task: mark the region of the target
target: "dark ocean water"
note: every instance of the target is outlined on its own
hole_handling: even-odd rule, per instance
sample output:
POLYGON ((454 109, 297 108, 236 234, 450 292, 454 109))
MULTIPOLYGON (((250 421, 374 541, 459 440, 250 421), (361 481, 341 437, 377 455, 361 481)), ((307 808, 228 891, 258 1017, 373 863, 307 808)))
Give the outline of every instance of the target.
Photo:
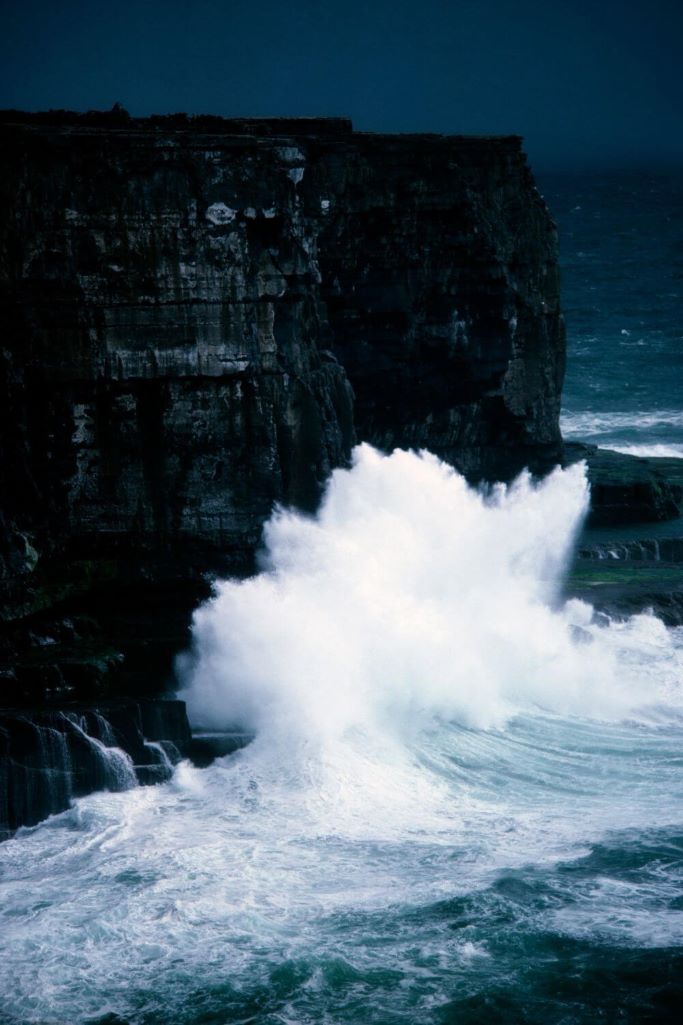
POLYGON ((560 229, 563 303, 568 329, 568 367, 563 397, 563 431, 567 437, 639 454, 683 456, 683 171, 573 176, 545 175, 538 182, 560 229))
MULTIPOLYGON (((254 744, 202 771, 183 762, 169 784, 79 799, 73 809, 0 845, 0 1021, 5 1025, 319 1025, 675 1023, 683 1019, 683 630, 668 630, 650 615, 617 624, 594 619, 585 603, 555 604, 586 505, 586 486, 580 467, 484 500, 435 460, 406 454, 387 459, 365 447, 351 472, 337 474, 317 520, 282 515, 268 526, 269 559, 259 579, 227 585, 197 617, 195 654, 179 670, 195 723, 215 730, 239 723, 257 732, 254 744)), ((633 450, 683 451, 682 336, 683 174, 569 178, 548 175, 539 183, 561 226, 569 351, 564 425, 576 437, 633 450)))

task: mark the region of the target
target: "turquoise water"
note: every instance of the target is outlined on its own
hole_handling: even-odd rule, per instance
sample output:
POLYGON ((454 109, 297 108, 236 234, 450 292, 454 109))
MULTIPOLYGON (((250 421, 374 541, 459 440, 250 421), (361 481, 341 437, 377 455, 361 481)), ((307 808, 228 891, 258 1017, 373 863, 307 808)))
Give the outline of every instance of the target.
MULTIPOLYGON (((243 584, 224 583, 196 617, 194 649, 177 670, 195 723, 213 731, 241 725, 257 734, 252 745, 202 770, 183 762, 167 785, 81 798, 71 810, 0 845, 0 1021, 5 1025, 247 1025, 507 1023, 679 1022, 683 1004, 683 630, 668 630, 650 615, 610 624, 579 601, 560 606, 561 583, 587 506, 581 467, 483 498, 435 459, 404 454, 387 459, 364 447, 351 472, 336 474, 317 520, 282 513, 269 524, 261 576, 243 584)), ((563 231, 570 360, 565 412, 579 437, 625 446, 681 445, 680 334, 673 304, 670 255, 679 227, 663 227, 681 192, 644 191, 629 180, 543 181, 563 231), (631 267, 632 235, 645 251, 651 225, 650 256, 631 267)))

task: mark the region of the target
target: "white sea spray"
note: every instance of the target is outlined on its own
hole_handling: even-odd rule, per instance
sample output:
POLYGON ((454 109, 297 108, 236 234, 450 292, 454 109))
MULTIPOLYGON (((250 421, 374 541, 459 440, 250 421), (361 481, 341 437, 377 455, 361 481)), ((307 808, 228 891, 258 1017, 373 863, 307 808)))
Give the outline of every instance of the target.
POLYGON ((653 696, 619 651, 628 649, 630 636, 654 635, 665 649, 667 632, 653 617, 635 617, 624 628, 596 626, 590 605, 559 601, 563 574, 587 506, 588 492, 583 464, 555 472, 537 484, 525 473, 509 487, 497 486, 485 494, 469 487, 457 472, 430 454, 396 451, 388 457, 364 445, 355 450, 352 469, 334 472, 316 518, 278 508, 265 528, 262 572, 251 580, 219 582, 214 598, 195 613, 193 654, 181 666, 193 720, 218 729, 237 722, 272 737, 340 739, 353 730, 375 735, 399 732, 435 716, 479 728, 499 727, 514 713, 535 708, 571 714, 619 717, 653 696))

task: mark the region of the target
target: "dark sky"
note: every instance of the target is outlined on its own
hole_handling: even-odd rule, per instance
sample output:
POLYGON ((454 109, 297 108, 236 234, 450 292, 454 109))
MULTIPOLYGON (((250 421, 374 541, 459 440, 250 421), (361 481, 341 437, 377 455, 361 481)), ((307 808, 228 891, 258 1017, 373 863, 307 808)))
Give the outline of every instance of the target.
POLYGON ((541 169, 560 166, 683 163, 683 0, 433 0, 378 0, 334 2, 327 0, 196 0, 182 3, 171 0, 59 0, 0 1, 0 107, 106 109, 118 100, 135 115, 182 110, 230 115, 350 115, 359 129, 383 131, 420 131, 523 134, 533 164, 541 169))

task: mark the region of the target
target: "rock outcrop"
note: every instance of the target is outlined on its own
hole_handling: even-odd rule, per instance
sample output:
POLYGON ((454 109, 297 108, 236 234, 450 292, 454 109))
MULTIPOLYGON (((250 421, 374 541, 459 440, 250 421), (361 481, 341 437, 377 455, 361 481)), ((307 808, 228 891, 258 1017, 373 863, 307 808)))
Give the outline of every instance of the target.
MULTIPOLYGON (((136 120, 118 108, 108 114, 0 112, 0 316, 0 617, 0 835, 67 807, 71 798, 98 787, 162 780, 178 750, 204 763, 249 739, 230 734, 189 739, 182 704, 155 700, 172 679, 174 654, 188 643, 190 611, 208 593, 211 574, 251 572, 263 522, 277 501, 312 511, 330 470, 347 462, 354 442, 431 449, 474 480, 511 480, 525 465, 540 474, 558 462, 587 458, 593 489, 592 524, 657 521, 680 515, 683 496, 680 468, 574 445, 564 452, 558 425, 565 354, 554 225, 531 177, 518 137, 480 138, 360 134, 344 119, 227 120, 180 115, 136 120)), ((620 614, 651 602, 671 622, 681 622, 680 557, 662 566, 664 549, 644 542, 626 548, 626 567, 613 568, 612 544, 577 563, 572 588, 620 614), (649 576, 630 580, 635 557, 649 576)))
POLYGON ((582 460, 586 460, 591 488, 591 506, 588 524, 593 527, 662 522, 683 516, 683 461, 676 459, 657 457, 644 458, 579 443, 566 443, 564 447, 564 461, 566 465, 582 460))
MULTIPOLYGON (((483 138, 364 135, 342 119, 252 121, 178 116, 134 120, 118 109, 108 115, 0 113, 0 311, 3 327, 0 368, 0 707, 11 708, 0 725, 0 767, 7 804, 0 816, 5 831, 65 807, 70 797, 102 784, 106 767, 144 776, 140 743, 115 742, 129 755, 106 755, 113 742, 98 734, 102 703, 161 693, 171 678, 174 653, 187 644, 190 611, 209 590, 205 574, 250 572, 264 522, 277 501, 313 510, 330 470, 347 462, 354 443, 429 448, 475 479, 509 479, 526 465, 541 473, 562 458, 558 421, 565 354, 559 299, 556 231, 527 167, 519 137, 483 138)), ((234 739, 203 737, 198 756, 206 761, 234 739)))
POLYGON ((0 369, 1 505, 0 596, 6 617, 16 619, 115 584, 196 578, 202 569, 249 566, 263 522, 277 500, 312 509, 330 469, 345 462, 356 439, 382 446, 427 446, 474 478, 509 478, 525 465, 543 471, 560 457, 558 418, 564 358, 554 226, 532 180, 518 138, 362 135, 344 120, 262 121, 175 118, 131 119, 117 110, 110 115, 2 115, 0 290, 4 334, 0 369))
POLYGON ((120 791, 138 785, 168 781, 175 765, 190 747, 190 732, 183 701, 120 701, 114 704, 38 711, 0 712, 0 841, 22 825, 34 825, 49 815, 67 810, 73 798, 101 789, 120 791))

